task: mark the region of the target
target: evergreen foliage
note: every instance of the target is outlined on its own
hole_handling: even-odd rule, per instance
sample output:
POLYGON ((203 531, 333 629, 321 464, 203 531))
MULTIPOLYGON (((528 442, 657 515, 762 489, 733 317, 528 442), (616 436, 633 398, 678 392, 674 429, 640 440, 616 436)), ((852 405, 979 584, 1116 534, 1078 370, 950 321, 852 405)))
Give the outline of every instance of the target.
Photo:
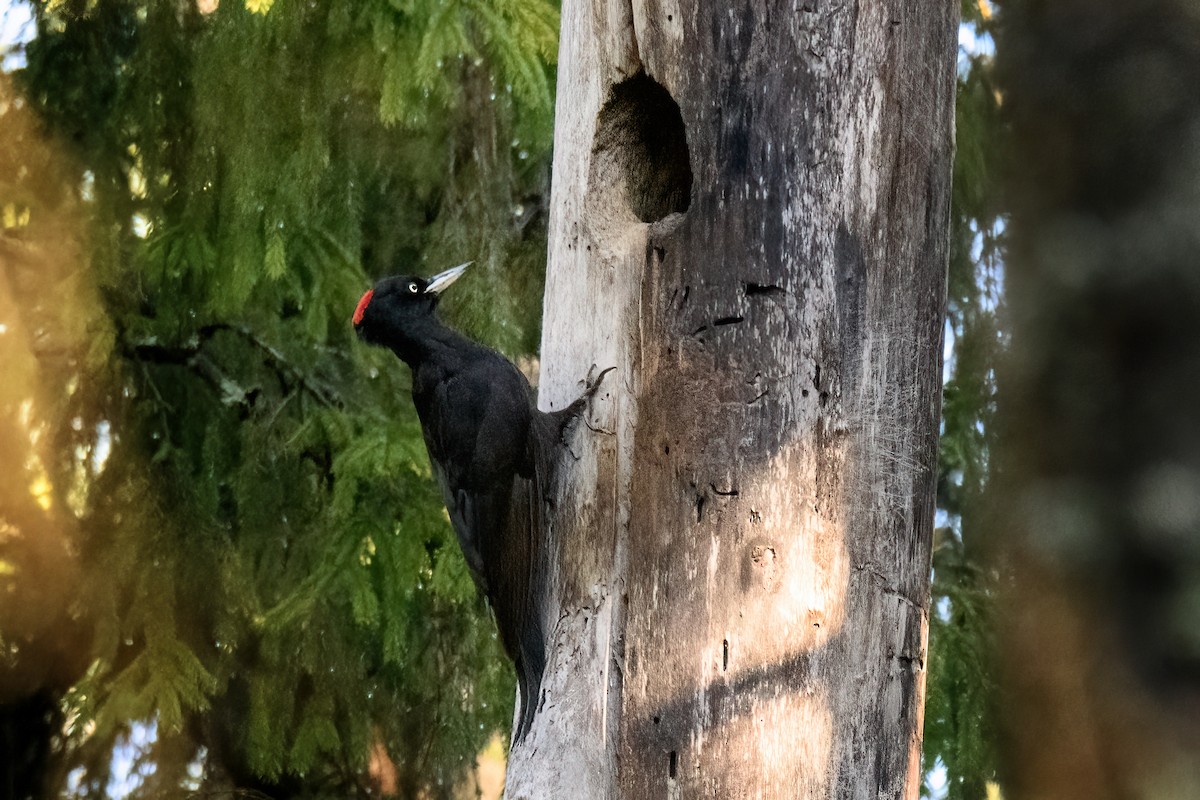
MULTIPOLYGON (((946 333, 949 357, 944 374, 942 434, 940 439, 938 492, 939 526, 935 538, 924 749, 925 770, 944 769, 946 800, 984 800, 990 782, 998 781, 995 661, 993 651, 993 598, 999 576, 989 561, 987 543, 980 538, 984 529, 983 493, 989 477, 989 458, 995 434, 995 367, 1002 345, 1004 216, 997 190, 1004 132, 992 56, 960 51, 946 333)), ((987 0, 963 0, 963 24, 978 37, 990 36, 997 23, 987 0)))
POLYGON ((48 469, 55 503, 72 509, 70 544, 82 566, 73 612, 87 630, 86 664, 63 701, 71 735, 64 746, 79 794, 104 796, 113 744, 127 741, 133 723, 154 721, 159 749, 178 751, 141 790, 234 787, 308 796, 344 797, 369 790, 368 752, 381 743, 397 771, 401 796, 444 796, 491 736, 510 725, 514 682, 436 495, 403 368, 390 354, 357 345, 348 321, 356 300, 374 277, 399 272, 429 273, 472 258, 477 265, 446 305, 458 326, 516 356, 536 347, 544 237, 539 221, 547 183, 558 9, 548 0, 362 0, 193 3, 179 0, 52 0, 36 4, 37 36, 26 48, 27 66, 15 75, 28 108, 10 95, 0 111, 12 121, 34 110, 43 127, 0 175, 1 202, 24 214, 3 232, 43 254, 56 235, 76 240, 80 249, 58 276, 66 318, 36 318, 51 287, 37 278, 38 258, 5 290, 28 331, 43 322, 63 344, 63 358, 43 357, 39 384, 52 396, 40 416, 56 443, 48 469), (193 758, 204 766, 202 780, 186 774, 193 758), (48 186, 67 200, 37 197, 48 186))

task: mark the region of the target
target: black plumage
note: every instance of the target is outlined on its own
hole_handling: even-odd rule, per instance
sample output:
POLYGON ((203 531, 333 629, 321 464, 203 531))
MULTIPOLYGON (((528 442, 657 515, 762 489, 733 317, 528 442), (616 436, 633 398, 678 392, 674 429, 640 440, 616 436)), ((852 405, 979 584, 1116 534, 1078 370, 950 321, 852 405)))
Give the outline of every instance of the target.
POLYGON ((467 564, 493 609, 503 645, 515 665, 520 689, 520 714, 513 742, 522 740, 535 714, 546 658, 545 629, 538 600, 544 595, 544 511, 550 475, 557 458, 555 452, 570 422, 577 417, 603 377, 602 372, 577 401, 562 411, 547 414, 538 410, 528 380, 508 359, 442 324, 435 314, 439 293, 461 275, 467 264, 428 279, 406 276, 382 279, 361 299, 353 317, 356 331, 365 342, 388 347, 412 369, 412 392, 430 459, 467 564))

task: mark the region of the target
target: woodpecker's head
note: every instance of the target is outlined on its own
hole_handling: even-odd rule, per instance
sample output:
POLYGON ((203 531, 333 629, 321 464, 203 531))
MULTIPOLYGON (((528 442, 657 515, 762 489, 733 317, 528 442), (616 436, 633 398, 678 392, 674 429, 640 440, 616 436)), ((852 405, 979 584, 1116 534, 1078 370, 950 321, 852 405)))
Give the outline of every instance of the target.
POLYGON ((426 279, 413 276, 395 276, 382 279, 360 299, 353 315, 352 321, 359 338, 369 343, 389 345, 418 333, 425 322, 432 318, 441 292, 459 278, 472 262, 468 262, 426 279))

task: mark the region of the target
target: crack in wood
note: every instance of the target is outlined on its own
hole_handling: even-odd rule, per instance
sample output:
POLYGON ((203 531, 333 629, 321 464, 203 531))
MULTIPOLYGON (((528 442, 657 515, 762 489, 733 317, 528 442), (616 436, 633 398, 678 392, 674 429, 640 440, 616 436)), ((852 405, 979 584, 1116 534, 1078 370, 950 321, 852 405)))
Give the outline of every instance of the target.
POLYGON ((769 296, 775 296, 784 295, 788 292, 783 287, 772 284, 762 284, 751 282, 743 283, 744 293, 747 297, 760 296, 764 295, 769 296))

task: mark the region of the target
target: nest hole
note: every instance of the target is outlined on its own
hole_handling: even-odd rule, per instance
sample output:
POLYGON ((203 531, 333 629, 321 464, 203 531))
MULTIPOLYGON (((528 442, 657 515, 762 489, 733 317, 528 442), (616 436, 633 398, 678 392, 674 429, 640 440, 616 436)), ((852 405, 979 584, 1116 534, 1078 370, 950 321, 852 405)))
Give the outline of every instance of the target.
POLYGON ((607 194, 604 187, 623 188, 623 198, 612 197, 613 202, 621 200, 640 222, 653 223, 673 213, 684 213, 689 207, 693 180, 685 128, 679 107, 667 90, 644 72, 614 85, 599 114, 593 146, 592 190, 607 194))

